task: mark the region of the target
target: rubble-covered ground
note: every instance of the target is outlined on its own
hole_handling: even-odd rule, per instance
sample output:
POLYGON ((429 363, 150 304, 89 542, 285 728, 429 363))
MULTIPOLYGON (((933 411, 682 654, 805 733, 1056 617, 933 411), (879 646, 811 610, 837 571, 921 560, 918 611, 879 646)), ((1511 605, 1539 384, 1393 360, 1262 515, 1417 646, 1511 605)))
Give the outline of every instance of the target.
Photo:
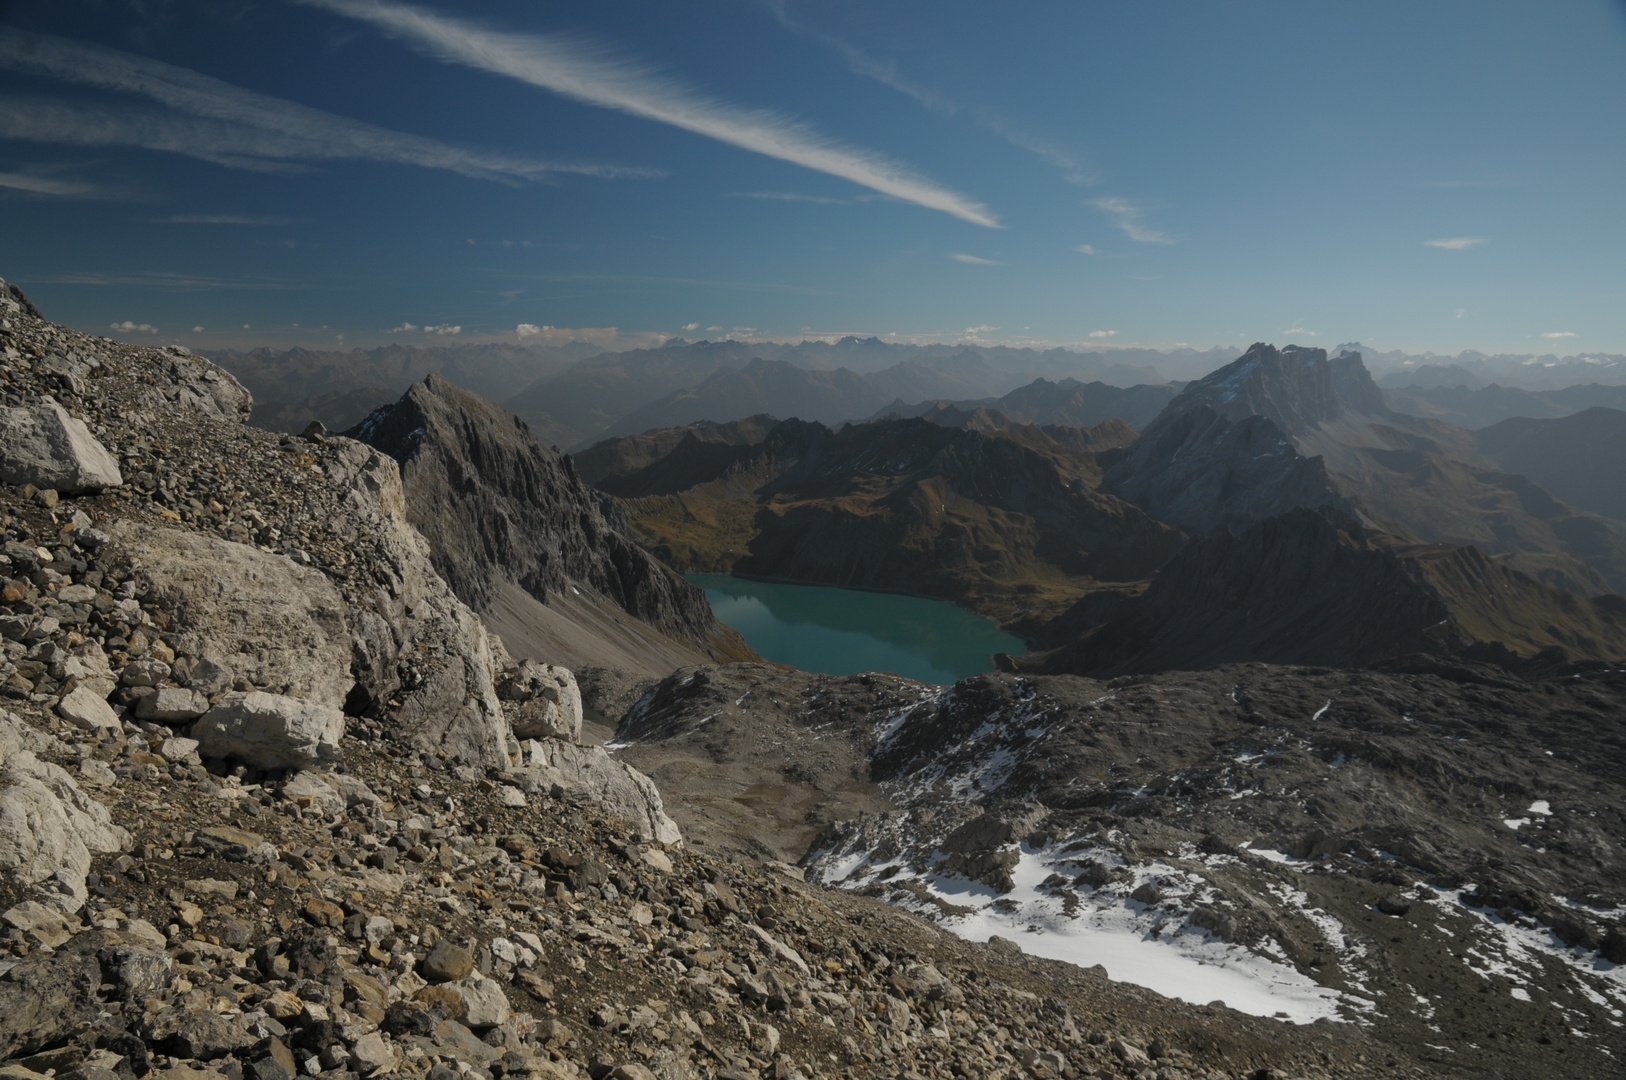
POLYGON ((618 735, 622 755, 673 791, 673 812, 690 836, 711 846, 802 863, 809 879, 891 901, 973 941, 1004 935, 1031 954, 1104 967, 1112 977, 1198 1004, 1215 1001, 1257 1015, 1358 1027, 1432 1066, 1524 1075, 1614 1075, 1626 1050, 1626 795, 1621 720, 1626 714, 1626 673, 1602 664, 1525 672, 1420 657, 1371 672, 1247 665, 1110 680, 986 675, 935 688, 884 675, 833 677, 746 665, 685 670, 662 682, 625 716, 618 735))

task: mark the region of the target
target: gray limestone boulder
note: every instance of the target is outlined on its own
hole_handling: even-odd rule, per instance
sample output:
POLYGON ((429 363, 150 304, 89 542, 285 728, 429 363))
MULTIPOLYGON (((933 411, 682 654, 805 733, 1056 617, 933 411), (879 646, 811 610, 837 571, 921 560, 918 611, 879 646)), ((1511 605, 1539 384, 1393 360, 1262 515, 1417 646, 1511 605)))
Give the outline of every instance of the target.
POLYGON ((583 719, 581 695, 574 674, 567 668, 527 660, 518 666, 502 673, 497 682, 497 692, 516 739, 556 738, 571 742, 579 741, 583 719))
POLYGON ((204 758, 233 758, 260 769, 285 768, 305 768, 337 759, 345 722, 341 709, 314 702, 259 691, 247 692, 235 691, 227 694, 192 727, 190 736, 198 741, 198 753, 204 758))
POLYGON ((39 735, 9 714, 0 714, 0 871, 23 885, 35 887, 41 898, 65 911, 78 911, 88 897, 85 881, 93 854, 117 852, 131 841, 127 831, 113 823, 107 808, 80 789, 72 776, 60 767, 39 759, 32 747, 40 747, 39 735))
POLYGON ((177 650, 208 661, 208 672, 225 671, 271 693, 297 698, 335 710, 341 709, 354 680, 349 673, 350 635, 347 625, 347 606, 334 584, 319 571, 298 565, 290 559, 238 543, 194 533, 117 521, 109 529, 152 589, 148 596, 176 617, 177 650))
POLYGON ((549 739, 528 741, 524 747, 527 764, 509 773, 510 779, 521 788, 536 792, 561 794, 567 797, 598 804, 608 813, 619 816, 635 826, 643 839, 669 845, 681 843, 681 830, 666 813, 657 787, 649 777, 612 756, 604 747, 580 745, 549 739))
POLYGON ((394 699, 402 703, 392 716, 392 736, 426 752, 444 753, 452 760, 482 767, 508 768, 512 735, 493 681, 500 664, 493 640, 476 614, 457 597, 432 566, 428 544, 408 519, 400 471, 394 460, 361 442, 331 436, 326 444, 337 453, 328 466, 331 480, 348 490, 344 505, 380 547, 382 559, 374 568, 375 590, 367 603, 359 605, 353 620, 351 669, 357 673, 358 695, 372 702, 394 699), (411 671, 411 681, 403 687, 403 669, 411 671))
POLYGON ((124 482, 116 460, 91 434, 83 421, 74 418, 58 404, 48 398, 30 407, 0 409, 0 481, 16 485, 30 484, 63 492, 75 492, 119 486, 124 482))
POLYGON ((198 690, 166 686, 161 686, 152 694, 141 698, 136 705, 136 714, 139 719, 170 723, 194 720, 204 715, 210 708, 209 699, 198 690))
POLYGON ((116 729, 120 727, 119 717, 105 699, 104 695, 85 685, 80 685, 65 695, 56 706, 58 714, 77 727, 87 730, 116 729))

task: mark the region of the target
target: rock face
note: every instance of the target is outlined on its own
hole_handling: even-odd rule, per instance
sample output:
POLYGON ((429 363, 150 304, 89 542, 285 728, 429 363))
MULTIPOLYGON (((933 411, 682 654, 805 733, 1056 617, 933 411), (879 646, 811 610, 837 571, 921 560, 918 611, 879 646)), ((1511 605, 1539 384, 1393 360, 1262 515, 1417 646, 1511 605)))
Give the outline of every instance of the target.
POLYGON ((673 638, 717 659, 750 654, 736 634, 716 621, 702 593, 651 558, 605 519, 598 496, 579 480, 568 457, 537 442, 520 420, 434 374, 412 387, 398 403, 378 410, 348 433, 400 462, 407 517, 428 539, 436 568, 460 598, 478 610, 488 611, 511 582, 542 603, 559 594, 589 591, 673 638))
POLYGON ((65 770, 36 756, 50 748, 50 741, 11 715, 0 713, 0 870, 19 884, 37 889, 42 898, 65 911, 78 911, 87 898, 85 880, 93 854, 115 852, 129 843, 129 832, 113 823, 106 807, 84 792, 65 770))
POLYGON ((191 736, 197 740, 199 756, 238 759, 260 769, 309 767, 336 759, 344 728, 344 715, 339 709, 314 702, 257 691, 227 693, 192 727, 191 736))
POLYGON ((645 839, 664 844, 681 843, 681 831, 666 813, 658 790, 647 776, 610 755, 602 746, 584 746, 548 739, 526 743, 528 763, 511 774, 525 789, 543 792, 557 791, 568 797, 589 801, 634 824, 645 839))
POLYGON ((1105 474, 1101 488, 1182 529, 1200 533, 1217 528, 1239 529, 1296 508, 1335 508, 1347 514, 1358 513, 1348 499, 1338 493, 1320 460, 1304 458, 1275 422, 1261 415, 1230 419, 1205 404, 1177 412, 1165 411, 1105 474))
POLYGON ((335 711, 342 707, 355 682, 349 670, 350 640, 345 600, 323 573, 244 544, 184 531, 121 522, 110 531, 149 586, 149 598, 177 616, 175 649, 217 665, 228 682, 241 678, 270 693, 299 698, 335 711))
POLYGON ((583 719, 581 694, 573 673, 566 668, 527 661, 518 667, 504 672, 498 677, 497 690, 516 738, 523 739, 558 738, 571 743, 579 741, 583 719))
POLYGON ((1205 407, 1233 422, 1257 415, 1270 420, 1276 428, 1292 438, 1349 414, 1382 419, 1390 415, 1380 390, 1370 378, 1359 353, 1345 351, 1331 360, 1325 349, 1290 346, 1279 349, 1264 343, 1255 343, 1242 357, 1187 386, 1165 409, 1159 419, 1170 419, 1184 412, 1205 407))
POLYGON ((0 481, 18 485, 29 484, 66 493, 117 486, 124 482, 116 461, 89 432, 84 422, 71 416, 54 400, 45 399, 31 408, 0 408, 0 481))

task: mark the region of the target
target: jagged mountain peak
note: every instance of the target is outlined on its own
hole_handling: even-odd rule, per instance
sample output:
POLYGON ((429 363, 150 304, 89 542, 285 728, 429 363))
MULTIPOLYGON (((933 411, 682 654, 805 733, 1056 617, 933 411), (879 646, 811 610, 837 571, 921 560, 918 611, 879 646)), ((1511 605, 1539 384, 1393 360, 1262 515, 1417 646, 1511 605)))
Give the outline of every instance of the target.
POLYGON ((1233 422, 1252 415, 1264 415, 1290 436, 1296 436, 1349 413, 1380 418, 1390 415, 1381 393, 1366 369, 1360 353, 1346 350, 1331 359, 1325 349, 1288 345, 1281 348, 1262 342, 1253 344, 1242 357, 1187 386, 1166 408, 1170 417, 1205 405, 1233 422))

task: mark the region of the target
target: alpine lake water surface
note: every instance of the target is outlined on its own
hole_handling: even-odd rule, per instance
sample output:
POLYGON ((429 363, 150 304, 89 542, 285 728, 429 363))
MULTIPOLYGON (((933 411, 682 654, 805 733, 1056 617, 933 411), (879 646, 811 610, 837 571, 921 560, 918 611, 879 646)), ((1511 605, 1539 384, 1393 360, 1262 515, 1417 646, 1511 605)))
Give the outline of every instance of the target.
POLYGON ((740 632, 748 644, 765 659, 813 672, 837 675, 879 670, 934 684, 943 684, 993 669, 992 656, 996 652, 1025 653, 1024 641, 1000 630, 993 622, 944 601, 831 587, 761 582, 725 575, 688 575, 688 580, 704 589, 717 618, 740 632))

